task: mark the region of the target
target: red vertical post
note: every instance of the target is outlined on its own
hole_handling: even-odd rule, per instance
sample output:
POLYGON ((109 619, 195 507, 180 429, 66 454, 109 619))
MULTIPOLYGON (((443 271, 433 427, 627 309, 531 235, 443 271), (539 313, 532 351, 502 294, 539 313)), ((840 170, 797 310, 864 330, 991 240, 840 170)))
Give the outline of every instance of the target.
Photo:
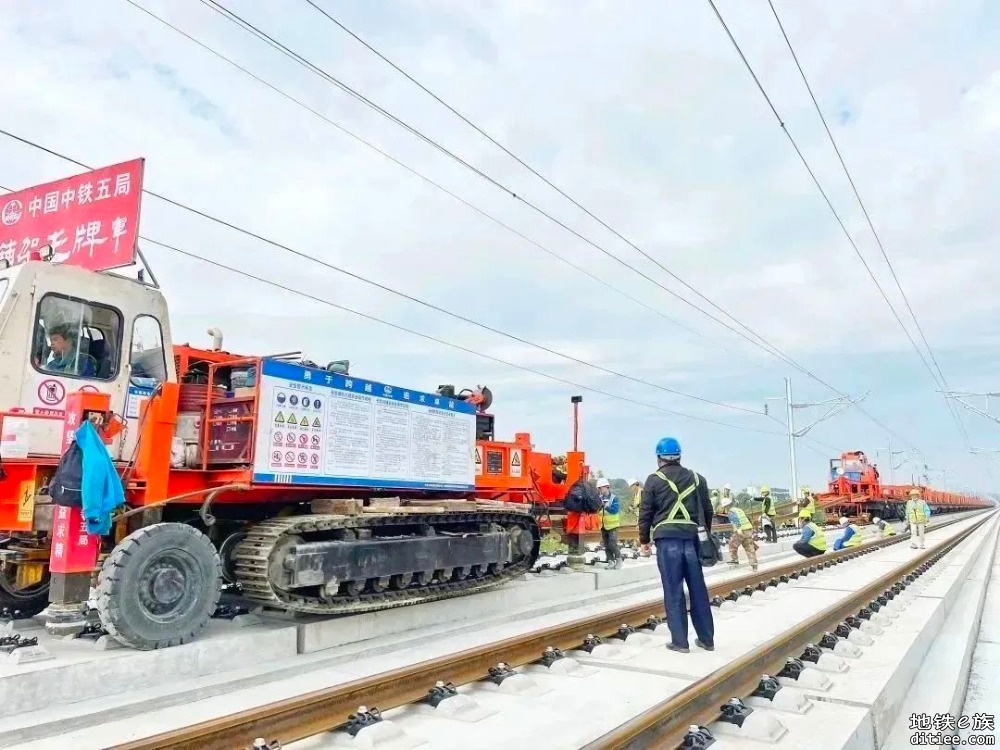
MULTIPOLYGON (((87 533, 81 507, 56 506, 53 520, 49 565, 51 577, 46 629, 55 634, 64 635, 78 633, 85 625, 83 613, 89 594, 92 575, 97 563, 101 544, 101 536, 87 533)), ((74 442, 76 431, 85 419, 93 421, 107 444, 111 439, 105 429, 111 418, 109 394, 83 391, 67 394, 62 437, 62 449, 63 455, 74 442)))

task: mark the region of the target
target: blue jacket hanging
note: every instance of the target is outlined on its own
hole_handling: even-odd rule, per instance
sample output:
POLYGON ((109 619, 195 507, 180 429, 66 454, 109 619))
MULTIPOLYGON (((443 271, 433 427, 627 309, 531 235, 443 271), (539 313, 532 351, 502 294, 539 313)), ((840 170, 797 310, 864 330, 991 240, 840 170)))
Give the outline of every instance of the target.
POLYGON ((49 493, 54 503, 59 505, 81 507, 88 534, 107 535, 111 529, 111 516, 114 510, 125 503, 123 486, 106 447, 92 423, 85 420, 75 432, 74 440, 63 456, 50 482, 49 493))
POLYGON ((83 454, 82 510, 88 533, 104 535, 111 531, 111 516, 114 510, 125 503, 123 486, 106 446, 91 422, 86 420, 75 432, 75 439, 83 454))

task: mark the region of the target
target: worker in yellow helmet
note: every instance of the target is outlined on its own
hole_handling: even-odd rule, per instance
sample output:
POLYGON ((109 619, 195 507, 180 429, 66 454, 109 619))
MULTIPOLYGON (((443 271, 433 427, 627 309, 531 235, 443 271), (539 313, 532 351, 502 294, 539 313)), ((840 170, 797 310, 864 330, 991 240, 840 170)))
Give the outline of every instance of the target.
POLYGON ((777 543, 776 518, 777 513, 775 504, 773 500, 769 486, 765 485, 760 488, 761 497, 756 499, 762 503, 761 519, 761 523, 765 536, 766 541, 770 543, 777 543))
POLYGON ((643 483, 637 478, 633 478, 630 482, 630 488, 633 494, 632 501, 632 510, 637 516, 638 514, 641 503, 643 487, 643 483))
POLYGON ((732 566, 738 565, 738 552, 741 545, 745 550, 753 571, 758 570, 758 562, 756 554, 756 545, 753 535, 753 526, 746 514, 743 510, 733 505, 732 498, 722 498, 720 502, 721 510, 727 514, 733 529, 729 544, 729 549, 731 558, 729 562, 732 566))
POLYGON ((799 513, 799 518, 802 523, 803 532, 801 538, 793 544, 793 550, 804 557, 811 557, 823 554, 826 550, 826 539, 824 531, 813 521, 810 512, 804 508, 799 513))
MULTIPOLYGON (((802 504, 800 504, 800 510, 808 511, 808 516, 810 519, 815 521, 816 511, 816 506, 815 497, 808 486, 804 486, 801 488, 802 494, 802 504)), ((800 513, 800 519, 804 519, 806 517, 800 513)))
POLYGON ((919 539, 919 549, 925 549, 924 537, 928 516, 926 503, 922 500, 922 494, 920 488, 914 488, 909 491, 909 497, 905 506, 905 516, 910 525, 911 535, 910 548, 917 549, 919 539))

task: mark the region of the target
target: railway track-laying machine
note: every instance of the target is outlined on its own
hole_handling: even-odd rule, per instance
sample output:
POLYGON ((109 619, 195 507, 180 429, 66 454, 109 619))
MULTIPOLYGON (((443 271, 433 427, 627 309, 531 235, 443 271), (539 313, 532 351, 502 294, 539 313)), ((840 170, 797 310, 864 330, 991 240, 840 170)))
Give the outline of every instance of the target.
POLYGON ((3 440, 0 492, 0 607, 30 616, 47 609, 48 627, 56 632, 73 632, 93 584, 102 625, 119 642, 138 649, 159 648, 190 641, 216 611, 223 581, 236 584, 251 601, 278 610, 324 615, 366 612, 478 592, 501 585, 530 569, 538 555, 541 532, 570 485, 587 472, 584 453, 575 449, 558 458, 534 451, 527 432, 507 442, 495 439, 490 389, 416 391, 353 376, 342 361, 321 368, 294 355, 245 357, 223 352, 218 330, 211 347, 171 346, 167 304, 158 287, 141 280, 65 264, 31 261, 0 270, 0 400, 3 440), (87 534, 78 508, 56 506, 46 488, 82 420, 96 425, 123 483, 126 503, 115 512, 109 535, 87 534))
POLYGON ((332 615, 372 611, 482 591, 502 584, 529 570, 538 555, 540 535, 573 482, 587 474, 584 454, 576 446, 579 397, 573 397, 574 449, 559 458, 535 451, 528 433, 516 433, 512 442, 496 440, 489 389, 416 391, 353 376, 346 361, 321 367, 293 355, 245 357, 223 352, 221 333, 212 328, 212 347, 172 346, 166 302, 156 284, 108 272, 143 260, 137 246, 144 161, 137 159, 9 194, 0 201, 0 610, 29 617, 46 610, 47 626, 58 633, 79 629, 93 583, 102 626, 121 643, 144 650, 191 640, 216 610, 223 581, 236 585, 249 600, 277 610, 332 615), (91 446, 105 444, 124 494, 124 504, 100 527, 62 492, 48 492, 61 461, 68 461, 80 425, 91 446))

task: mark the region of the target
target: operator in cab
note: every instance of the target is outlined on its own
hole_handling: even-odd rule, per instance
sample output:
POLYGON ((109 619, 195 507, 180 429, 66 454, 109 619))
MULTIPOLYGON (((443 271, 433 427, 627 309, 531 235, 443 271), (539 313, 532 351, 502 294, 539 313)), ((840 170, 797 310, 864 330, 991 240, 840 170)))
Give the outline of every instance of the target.
POLYGON ((662 584, 667 625, 671 635, 667 649, 683 653, 689 653, 688 618, 684 589, 686 582, 690 604, 690 614, 697 637, 695 645, 707 651, 714 651, 714 625, 710 602, 702 568, 701 535, 707 540, 711 531, 712 509, 707 481, 695 472, 680 465, 681 447, 676 439, 667 436, 658 442, 655 451, 659 468, 645 481, 638 522, 639 538, 644 554, 649 552, 651 543, 656 542, 656 558, 662 584))
POLYGON ((47 332, 51 354, 49 360, 40 366, 46 372, 82 377, 94 377, 97 373, 97 362, 91 355, 79 352, 79 337, 77 329, 69 324, 61 323, 50 327, 47 332))
POLYGON ((803 508, 799 513, 799 518, 802 524, 803 533, 799 540, 793 544, 793 550, 806 558, 824 554, 826 550, 826 539, 824 531, 812 519, 812 512, 807 508, 803 508))

